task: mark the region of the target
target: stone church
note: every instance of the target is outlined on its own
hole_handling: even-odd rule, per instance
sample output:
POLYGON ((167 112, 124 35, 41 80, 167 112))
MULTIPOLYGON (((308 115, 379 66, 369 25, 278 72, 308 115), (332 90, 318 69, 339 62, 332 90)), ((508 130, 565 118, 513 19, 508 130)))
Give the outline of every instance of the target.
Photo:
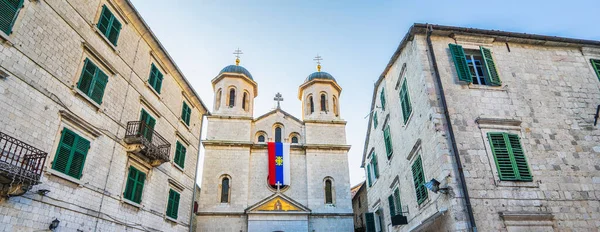
MULTIPOLYGON (((339 99, 342 89, 331 74, 319 70, 309 75, 299 86, 298 97, 302 104, 302 120, 280 109, 279 103, 276 109, 254 118, 254 99, 258 94, 258 84, 247 69, 239 65, 239 57, 234 65, 230 65, 222 69, 212 81, 215 96, 213 114, 207 118, 207 136, 203 143, 205 150, 204 164, 197 222, 197 231, 312 231, 353 231, 353 219, 349 181, 349 175, 347 154, 350 148, 346 141, 345 130, 346 121, 341 118, 339 99), (268 184, 268 142, 290 143, 291 183, 284 186, 273 186, 268 184)), ((274 100, 279 101, 283 99, 279 93, 274 100)))

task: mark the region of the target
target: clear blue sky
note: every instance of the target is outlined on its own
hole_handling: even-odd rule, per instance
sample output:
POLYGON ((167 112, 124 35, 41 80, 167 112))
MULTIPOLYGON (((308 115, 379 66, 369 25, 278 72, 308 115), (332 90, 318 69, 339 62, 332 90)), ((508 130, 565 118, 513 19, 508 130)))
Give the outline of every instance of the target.
POLYGON ((273 98, 276 92, 281 92, 285 99, 281 108, 297 117, 301 117, 301 105, 297 97, 298 87, 310 73, 315 72, 315 65, 312 59, 318 52, 323 58, 323 70, 332 74, 343 88, 341 96, 341 115, 347 122, 347 139, 352 148, 349 154, 350 175, 353 186, 364 179, 364 172, 360 167, 367 121, 374 83, 383 70, 400 41, 412 24, 416 22, 530 33, 587 39, 600 40, 600 6, 597 0, 545 1, 538 0, 472 1, 457 0, 423 1, 365 1, 331 0, 326 1, 300 0, 296 1, 186 0, 168 1, 160 0, 131 0, 137 9, 170 54, 206 104, 212 110, 213 92, 210 81, 225 66, 234 63, 233 51, 239 46, 243 51, 241 65, 249 70, 259 85, 259 95, 255 100, 255 118, 274 108, 273 98))

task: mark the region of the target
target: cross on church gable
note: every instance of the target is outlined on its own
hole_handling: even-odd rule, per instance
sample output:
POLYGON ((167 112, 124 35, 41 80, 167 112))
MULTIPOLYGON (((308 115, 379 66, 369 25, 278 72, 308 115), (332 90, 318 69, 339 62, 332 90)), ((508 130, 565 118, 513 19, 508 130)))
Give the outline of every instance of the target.
POLYGON ((278 92, 275 96, 274 101, 278 102, 277 103, 277 109, 280 109, 280 102, 284 100, 281 93, 278 92))

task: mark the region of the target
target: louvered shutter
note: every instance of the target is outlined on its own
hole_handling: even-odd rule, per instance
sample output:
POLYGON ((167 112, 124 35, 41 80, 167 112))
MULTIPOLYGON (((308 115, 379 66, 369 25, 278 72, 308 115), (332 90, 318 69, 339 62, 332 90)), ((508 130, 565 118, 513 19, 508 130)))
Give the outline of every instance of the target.
POLYGON ((157 69, 157 75, 155 87, 155 90, 160 94, 162 86, 163 76, 163 74, 159 71, 157 69))
POLYGON ((107 36, 109 41, 115 46, 117 46, 118 37, 120 33, 121 27, 122 26, 120 22, 116 19, 114 15, 113 14, 112 21, 112 22, 109 34, 107 36))
POLYGON ((89 93, 90 98, 96 102, 96 103, 101 104, 103 99, 104 91, 108 81, 108 76, 102 71, 98 68, 96 70, 96 74, 94 77, 93 85, 90 95, 89 93))
MULTIPOLYGON (((151 66, 151 70, 149 76, 148 82, 150 86, 151 86, 156 90, 155 84, 156 84, 156 75, 158 71, 155 65, 153 63, 151 66)), ((158 93, 158 90, 157 91, 158 93)))
POLYGON ((189 126, 190 120, 191 110, 187 104, 185 103, 187 102, 183 102, 182 111, 182 113, 181 117, 184 122, 189 126))
POLYGON ((96 74, 97 70, 98 69, 96 65, 91 62, 88 58, 85 59, 82 71, 82 73, 80 79, 77 84, 78 88, 84 93, 88 95, 90 94, 92 83, 96 74))
POLYGON ((179 167, 184 168, 185 159, 186 149, 179 141, 177 141, 176 146, 176 154, 174 160, 174 161, 179 167))
POLYGON ((70 164, 68 170, 68 175, 78 179, 81 177, 85 161, 88 151, 90 147, 90 142, 87 140, 77 135, 76 139, 74 149, 73 148, 70 164))
POLYGON ((472 82, 472 78, 471 73, 466 60, 464 50, 460 45, 453 44, 449 44, 449 49, 451 53, 456 69, 458 77, 460 81, 464 81, 470 83, 472 82))
POLYGON ((379 175, 378 160, 376 155, 373 151, 372 155, 372 159, 371 162, 373 166, 373 170, 375 178, 375 179, 379 178, 379 175))
POLYGON ((136 170, 137 172, 136 185, 134 195, 134 202, 139 203, 141 202, 141 199, 145 182, 146 174, 138 170, 136 170))
POLYGON ((504 137, 504 133, 488 132, 488 138, 490 143, 491 149, 495 159, 497 168, 498 169, 498 173, 500 180, 517 180, 517 176, 515 172, 507 144, 507 142, 504 137))
POLYGON ((374 128, 377 128, 378 124, 378 115, 376 111, 374 114, 373 120, 374 128))
POLYGON ((396 216, 395 208, 396 210, 394 202, 394 197, 393 195, 389 195, 388 197, 388 201, 390 213, 390 218, 394 216, 395 214, 396 216))
POLYGON ((385 110, 386 104, 385 94, 385 90, 383 89, 382 89, 380 95, 380 99, 382 107, 382 110, 385 110))
POLYGON ((372 213, 365 213, 366 231, 367 232, 376 232, 375 215, 372 213))
POLYGON ((371 173, 371 169, 370 165, 367 165, 367 175, 368 185, 370 188, 372 184, 371 173))
POLYGON ((494 61, 493 62, 492 54, 491 50, 484 47, 480 46, 480 50, 487 70, 486 82, 494 86, 499 86, 501 85, 501 81, 494 61))
POLYGON ((23 4, 23 0, 0 0, 0 30, 9 35, 12 33, 12 28, 20 10, 23 4))
POLYGON ((102 7, 102 11, 99 20, 97 24, 97 28, 102 32, 102 34, 106 35, 108 30, 109 30, 110 21, 112 17, 112 14, 105 5, 102 7))
POLYGON ((134 197, 133 198, 134 189, 136 185, 136 180, 137 170, 131 166, 130 165, 128 176, 124 193, 124 198, 133 201, 134 197))
POLYGON ((405 126, 412 112, 412 108, 409 95, 408 90, 406 79, 405 79, 402 85, 400 93, 401 106, 403 115, 403 119, 405 126))
POLYGON ((531 171, 530 170, 519 139, 518 135, 514 134, 505 134, 506 138, 510 144, 510 151, 513 156, 514 168, 516 174, 518 179, 524 181, 531 181, 532 179, 531 171))
POLYGON ((64 128, 61 133, 61 137, 57 151, 53 163, 52 168, 62 173, 67 173, 68 164, 71 156, 71 153, 74 148, 75 142, 77 135, 73 132, 68 129, 64 128))
POLYGON ((395 212, 398 214, 402 215, 402 210, 400 197, 400 193, 399 188, 396 188, 393 195, 394 196, 394 200, 396 208, 395 212))
POLYGON ((421 155, 415 161, 411 167, 413 175, 414 186, 417 198, 418 204, 422 203, 427 199, 428 195, 426 187, 424 186, 425 180, 423 171, 421 155))
POLYGON ((590 61, 599 80, 600 80, 600 60, 596 60, 592 59, 590 61))
POLYGON ((391 140, 390 129, 389 124, 384 130, 384 139, 386 150, 387 158, 389 159, 393 153, 393 148, 391 140))

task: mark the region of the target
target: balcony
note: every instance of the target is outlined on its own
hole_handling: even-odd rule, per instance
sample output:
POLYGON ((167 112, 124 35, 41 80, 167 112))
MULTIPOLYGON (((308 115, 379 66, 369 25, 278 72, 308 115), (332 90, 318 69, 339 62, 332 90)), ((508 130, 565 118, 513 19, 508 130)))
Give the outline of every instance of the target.
POLYGON ((11 195, 18 195, 24 193, 34 185, 38 184, 41 176, 47 153, 8 135, 4 133, 0 132, 0 195, 4 196, 11 195))
POLYGON ((126 133, 124 140, 127 144, 131 145, 128 150, 128 151, 148 160, 148 161, 153 167, 169 161, 169 152, 171 144, 159 134, 153 128, 142 121, 131 121, 127 123, 126 133))

